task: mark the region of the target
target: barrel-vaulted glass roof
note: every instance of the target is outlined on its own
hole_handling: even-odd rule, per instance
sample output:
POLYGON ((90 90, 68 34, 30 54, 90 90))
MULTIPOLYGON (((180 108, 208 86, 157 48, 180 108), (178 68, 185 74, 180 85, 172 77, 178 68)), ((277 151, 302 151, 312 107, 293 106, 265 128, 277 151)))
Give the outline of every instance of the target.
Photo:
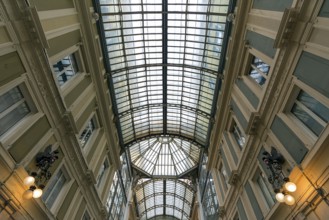
MULTIPOLYGON (((95 0, 96 10, 100 15, 98 25, 102 42, 102 46, 112 100, 121 147, 125 150, 135 171, 152 178, 181 178, 198 166, 202 149, 207 147, 211 129, 211 122, 215 114, 217 95, 219 91, 227 41, 228 24, 226 19, 232 0, 95 0)), ((137 190, 138 209, 141 219, 149 219, 159 215, 170 215, 180 219, 188 219, 192 203, 193 191, 180 182, 181 180, 150 179, 137 190), (167 189, 174 187, 181 187, 185 194, 180 195, 174 190, 169 195, 167 189), (191 197, 187 197, 190 192, 191 197)))
POLYGON ((119 122, 119 130, 122 143, 126 145, 138 139, 156 134, 171 134, 180 135, 205 146, 207 141, 216 85, 221 74, 218 72, 220 61, 229 0, 99 0, 105 52, 108 69, 113 85, 117 115, 119 122))
POLYGON ((185 220, 189 219, 191 213, 194 196, 194 190, 191 184, 191 181, 186 179, 140 179, 137 184, 136 188, 135 188, 137 204, 140 219, 150 219, 156 216, 172 216, 176 218, 181 220, 185 220))

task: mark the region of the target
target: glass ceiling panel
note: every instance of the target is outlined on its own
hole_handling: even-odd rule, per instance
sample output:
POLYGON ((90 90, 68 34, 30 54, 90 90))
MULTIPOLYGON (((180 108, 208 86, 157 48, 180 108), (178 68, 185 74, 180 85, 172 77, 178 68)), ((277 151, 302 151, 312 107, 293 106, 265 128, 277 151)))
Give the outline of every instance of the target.
POLYGON ((194 144, 176 137, 164 136, 159 136, 140 141, 134 144, 129 148, 131 159, 132 164, 139 169, 154 177, 171 176, 179 176, 184 173, 196 167, 197 167, 200 155, 200 148, 194 144))
POLYGON ((229 0, 98 0, 101 17, 100 24, 103 30, 104 46, 107 53, 106 59, 110 69, 106 70, 110 73, 112 79, 117 107, 117 114, 120 126, 120 138, 125 146, 139 139, 156 134, 173 134, 188 138, 203 146, 207 145, 207 139, 216 84, 219 76, 219 68, 229 0))
POLYGON ((135 189, 137 202, 137 206, 139 214, 140 219, 150 219, 156 216, 161 216, 165 215, 174 217, 181 220, 189 219, 191 212, 192 205, 194 196, 194 192, 191 181, 186 179, 140 179, 137 184, 135 189))

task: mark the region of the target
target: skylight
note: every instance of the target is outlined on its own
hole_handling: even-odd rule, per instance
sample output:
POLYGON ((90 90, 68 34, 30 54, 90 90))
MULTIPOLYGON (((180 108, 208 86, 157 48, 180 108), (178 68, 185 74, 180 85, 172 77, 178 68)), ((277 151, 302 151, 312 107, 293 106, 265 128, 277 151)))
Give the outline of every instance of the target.
POLYGON ((171 0, 167 1, 157 0, 100 0, 99 3, 104 42, 104 46, 108 70, 112 80, 115 97, 116 112, 119 119, 119 131, 122 144, 126 146, 132 142, 151 135, 173 134, 188 138, 205 146, 209 135, 209 126, 212 115, 212 107, 214 103, 215 88, 220 76, 218 72, 219 68, 229 0, 171 0))
POLYGON ((134 166, 150 175, 154 177, 165 176, 179 176, 193 168, 197 167, 200 155, 200 148, 194 144, 176 137, 164 136, 160 136, 141 141, 133 145, 129 149, 131 157, 131 161, 134 166))
POLYGON ((211 129, 211 122, 215 114, 217 97, 220 87, 227 40, 227 26, 226 19, 228 12, 230 0, 95 0, 98 12, 100 16, 99 26, 112 100, 121 147, 129 156, 129 162, 140 178, 135 189, 139 219, 151 219, 157 216, 171 216, 178 219, 189 219, 194 196, 194 191, 190 181, 182 178, 194 175, 191 171, 198 166, 203 148, 207 148, 211 129), (146 175, 152 179, 145 179, 146 175))
POLYGON ((177 180, 171 179, 140 179, 135 190, 136 190, 136 195, 137 203, 139 214, 141 220, 150 219, 156 216, 161 216, 165 215, 174 217, 181 220, 188 220, 191 213, 192 206, 194 195, 194 190, 192 186, 191 181, 184 179, 177 180))

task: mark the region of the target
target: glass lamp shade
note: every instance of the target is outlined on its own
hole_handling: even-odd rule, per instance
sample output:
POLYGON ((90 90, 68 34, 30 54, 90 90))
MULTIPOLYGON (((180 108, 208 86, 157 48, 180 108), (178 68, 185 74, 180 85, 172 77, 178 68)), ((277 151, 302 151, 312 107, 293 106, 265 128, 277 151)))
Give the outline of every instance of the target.
POLYGON ((277 201, 281 203, 285 201, 285 197, 283 193, 279 192, 281 193, 277 193, 275 196, 277 201))
POLYGON ((287 191, 291 192, 295 192, 297 188, 296 184, 295 184, 292 182, 287 182, 286 184, 285 182, 285 187, 287 191))
POLYGON ((24 199, 31 199, 33 196, 33 191, 29 189, 25 191, 22 196, 24 199))
POLYGON ((40 198, 43 192, 41 189, 35 189, 33 192, 33 198, 40 198))
POLYGON ((35 178, 31 176, 26 177, 23 181, 24 185, 30 186, 34 184, 35 180, 35 178))
POLYGON ((288 205, 294 205, 295 204, 295 200, 294 197, 288 194, 284 196, 284 202, 288 205))

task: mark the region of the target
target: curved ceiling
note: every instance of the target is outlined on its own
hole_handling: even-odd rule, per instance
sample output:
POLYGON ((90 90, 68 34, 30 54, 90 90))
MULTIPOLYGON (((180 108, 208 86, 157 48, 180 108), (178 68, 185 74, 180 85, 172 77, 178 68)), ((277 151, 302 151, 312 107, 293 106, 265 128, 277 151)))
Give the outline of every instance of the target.
POLYGON ((138 139, 151 135, 160 134, 166 135, 171 134, 188 138, 206 147, 208 143, 210 124, 213 113, 216 87, 220 79, 219 68, 227 15, 229 0, 119 0, 100 0, 99 4, 101 16, 101 27, 103 35, 104 50, 107 66, 112 82, 110 86, 114 94, 113 100, 118 121, 118 129, 122 146, 126 146, 138 139))
POLYGON ((157 137, 152 137, 146 140, 143 140, 131 146, 129 149, 132 164, 139 169, 154 177, 161 176, 179 176, 185 173, 194 168, 198 165, 200 154, 200 148, 194 144, 188 141, 180 139, 179 137, 163 136, 157 137))
MULTIPOLYGON (((198 166, 202 149, 207 147, 211 129, 211 122, 215 114, 217 97, 221 82, 221 76, 224 63, 225 50, 228 39, 228 24, 226 20, 231 0, 96 0, 97 10, 100 14, 99 28, 101 37, 105 64, 109 79, 109 85, 121 147, 127 152, 130 158, 129 162, 136 170, 155 178, 182 177, 198 166)), ((140 219, 150 219, 156 216, 172 216, 178 219, 189 219, 194 196, 194 192, 190 182, 185 179, 139 179, 136 190, 137 205, 140 219)))
POLYGON ((172 216, 178 219, 189 219, 191 212, 194 196, 194 190, 191 181, 184 179, 140 179, 137 184, 136 188, 135 188, 137 203, 140 219, 150 219, 156 216, 172 216))

